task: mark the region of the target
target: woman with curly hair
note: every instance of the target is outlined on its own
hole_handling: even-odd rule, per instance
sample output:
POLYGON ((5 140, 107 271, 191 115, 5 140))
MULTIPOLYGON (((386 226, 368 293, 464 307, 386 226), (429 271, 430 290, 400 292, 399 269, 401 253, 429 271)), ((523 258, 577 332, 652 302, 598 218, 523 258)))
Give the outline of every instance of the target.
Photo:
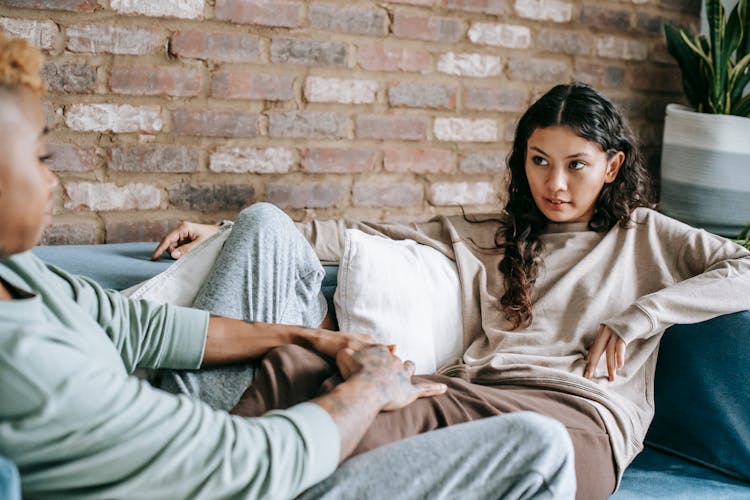
MULTIPOLYGON (((0 453, 18 466, 24 498, 60 498, 277 499, 294 497, 330 474, 348 457, 380 410, 397 410, 417 398, 444 392, 441 383, 410 383, 414 367, 365 336, 316 329, 325 313, 325 301, 319 301, 321 264, 289 219, 280 219, 278 210, 260 206, 245 213, 232 230, 233 239, 255 249, 243 274, 230 277, 242 286, 250 284, 255 292, 242 305, 252 313, 242 320, 216 314, 209 296, 201 304, 205 310, 133 299, 45 263, 28 251, 37 243, 50 216, 51 202, 58 181, 48 168, 40 77, 41 53, 26 42, 4 38, 0 32, 0 330, 0 453), (249 361, 277 346, 298 343, 342 364, 350 377, 328 393, 257 418, 244 418, 197 400, 169 394, 132 375, 137 368, 187 369, 249 361), (262 217, 267 225, 263 241, 251 230, 262 217), (285 236, 284 245, 269 245, 271 232, 285 236), (309 326, 282 324, 294 320, 309 326), (271 273, 252 274, 260 268, 271 273)), ((527 413, 485 420, 415 437, 362 455, 352 462, 369 471, 346 482, 353 488, 369 489, 371 480, 415 497, 455 496, 457 488, 477 489, 488 485, 482 476, 466 475, 465 470, 482 471, 491 477, 491 491, 523 498, 573 491, 572 447, 563 427, 552 419, 527 413), (446 446, 473 452, 474 458, 423 470, 416 459, 446 446), (503 452, 484 438, 489 432, 506 435, 503 452), (530 434, 536 443, 520 456, 515 447, 530 434)), ((232 313, 227 296, 236 292, 227 288, 217 299, 232 313)), ((6 461, 0 456, 0 473, 6 461)))
MULTIPOLYGON (((508 163, 510 174, 509 199, 502 215, 471 217, 459 216, 440 217, 423 224, 375 224, 339 221, 315 221, 299 226, 322 261, 340 261, 346 228, 353 228, 394 239, 410 239, 435 248, 457 263, 461 290, 464 354, 458 363, 440 368, 437 374, 414 378, 447 384, 446 394, 414 402, 400 411, 380 413, 354 452, 359 453, 408 436, 466 421, 528 409, 554 418, 565 424, 574 444, 578 499, 605 499, 615 490, 625 469, 640 450, 653 415, 653 384, 659 341, 665 329, 676 323, 694 323, 747 308, 750 289, 750 253, 733 242, 678 222, 654 210, 650 184, 635 139, 621 114, 608 98, 584 83, 555 86, 533 104, 520 119, 508 163)), ((310 396, 329 389, 337 367, 313 353, 292 345, 271 351, 263 362, 257 378, 232 411, 244 415, 258 415, 310 396)), ((180 249, 175 232, 164 240, 160 248, 180 249)), ((195 242, 202 238, 185 237, 184 242, 195 242)))

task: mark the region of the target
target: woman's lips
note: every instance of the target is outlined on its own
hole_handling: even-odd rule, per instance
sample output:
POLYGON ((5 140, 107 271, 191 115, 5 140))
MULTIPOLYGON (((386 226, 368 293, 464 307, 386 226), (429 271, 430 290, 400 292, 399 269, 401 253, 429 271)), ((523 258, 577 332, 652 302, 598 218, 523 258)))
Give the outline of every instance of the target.
POLYGON ((561 210, 565 208, 567 204, 571 203, 570 202, 562 200, 545 198, 544 200, 546 205, 554 210, 561 210))

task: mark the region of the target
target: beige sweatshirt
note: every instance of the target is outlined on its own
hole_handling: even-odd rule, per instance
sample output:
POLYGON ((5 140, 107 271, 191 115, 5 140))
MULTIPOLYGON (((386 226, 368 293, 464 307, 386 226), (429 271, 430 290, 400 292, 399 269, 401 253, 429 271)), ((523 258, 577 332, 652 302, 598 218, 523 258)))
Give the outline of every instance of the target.
POLYGON ((462 290, 465 353, 461 364, 441 368, 440 373, 461 377, 486 385, 519 385, 556 390, 586 398, 597 408, 607 426, 619 475, 639 452, 654 413, 653 387, 659 340, 665 329, 674 324, 700 322, 722 314, 750 309, 750 253, 733 242, 689 226, 646 208, 634 211, 632 228, 624 229, 617 226, 604 234, 588 230, 585 224, 552 224, 543 236, 543 264, 534 289, 533 322, 528 328, 513 331, 497 304, 504 291, 504 277, 497 268, 503 253, 492 249, 497 222, 469 223, 462 216, 442 217, 423 224, 375 224, 340 221, 317 221, 298 225, 323 261, 338 262, 343 246, 343 229, 350 227, 396 239, 412 239, 436 248, 457 262, 462 290), (607 380, 606 355, 602 357, 592 380, 583 378, 585 357, 602 323, 611 327, 627 344, 624 365, 613 382, 607 380))

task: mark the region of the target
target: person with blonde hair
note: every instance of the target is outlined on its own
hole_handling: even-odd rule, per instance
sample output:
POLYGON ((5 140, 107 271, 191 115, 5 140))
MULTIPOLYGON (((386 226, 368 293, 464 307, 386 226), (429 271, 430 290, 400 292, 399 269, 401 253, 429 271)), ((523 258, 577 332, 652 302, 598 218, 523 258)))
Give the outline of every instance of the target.
MULTIPOLYGON (((350 454, 380 410, 396 410, 421 397, 439 394, 446 389, 441 383, 410 383, 414 365, 397 359, 386 346, 376 345, 365 335, 334 333, 316 328, 225 318, 202 310, 128 299, 116 291, 104 289, 92 281, 46 264, 28 252, 37 243, 50 216, 51 200, 58 181, 46 166, 45 123, 41 100, 44 86, 39 77, 42 54, 24 41, 0 37, 0 295, 0 453, 18 465, 24 496, 42 498, 292 498, 330 474, 350 454), (138 368, 186 369, 258 358, 277 345, 304 345, 345 367, 348 379, 330 392, 256 418, 235 416, 196 400, 158 390, 131 374, 138 368)), ((574 488, 570 443, 562 426, 544 417, 530 414, 429 435, 363 456, 341 474, 356 497, 399 491, 412 497, 457 495, 456 488, 486 496, 568 498, 574 488), (475 459, 436 464, 425 471, 416 458, 444 446, 473 452, 475 459), (529 438, 536 443, 526 455, 513 453, 519 440, 529 438), (499 436, 499 442, 487 442, 486 435, 499 436)), ((287 273, 316 259, 313 253, 284 255, 287 273)), ((293 283, 264 283, 260 291, 290 289, 293 283)), ((284 303, 270 309, 284 311, 284 303)))

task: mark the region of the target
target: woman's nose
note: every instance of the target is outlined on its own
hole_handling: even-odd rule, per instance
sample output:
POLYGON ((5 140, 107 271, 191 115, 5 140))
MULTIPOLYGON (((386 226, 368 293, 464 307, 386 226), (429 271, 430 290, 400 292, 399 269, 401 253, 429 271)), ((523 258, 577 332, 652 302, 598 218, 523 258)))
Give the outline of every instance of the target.
POLYGON ((565 191, 567 188, 567 176, 564 170, 559 168, 553 168, 549 170, 549 174, 547 180, 547 186, 551 192, 565 191))

